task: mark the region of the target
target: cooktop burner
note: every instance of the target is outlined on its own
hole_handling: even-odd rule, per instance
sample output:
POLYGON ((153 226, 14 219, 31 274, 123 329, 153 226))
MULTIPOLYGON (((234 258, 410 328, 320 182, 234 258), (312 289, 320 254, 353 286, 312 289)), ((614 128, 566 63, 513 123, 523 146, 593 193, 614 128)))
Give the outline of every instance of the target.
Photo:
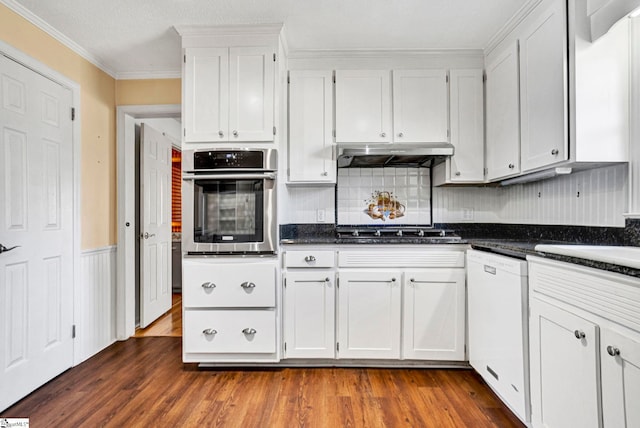
POLYGON ((368 239, 374 238, 381 239, 392 239, 396 240, 404 238, 407 239, 426 238, 431 239, 446 239, 448 240, 461 239, 453 230, 439 229, 435 229, 427 227, 414 226, 400 227, 358 227, 346 226, 344 227, 337 227, 338 238, 343 239, 359 239, 357 238, 368 239))

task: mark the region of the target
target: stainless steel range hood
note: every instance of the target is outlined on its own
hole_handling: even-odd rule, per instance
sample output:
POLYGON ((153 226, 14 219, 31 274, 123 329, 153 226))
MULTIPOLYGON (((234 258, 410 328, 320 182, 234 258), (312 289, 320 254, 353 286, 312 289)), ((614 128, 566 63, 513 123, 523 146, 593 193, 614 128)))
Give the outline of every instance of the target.
POLYGON ((454 146, 448 143, 436 143, 432 144, 385 144, 362 146, 346 145, 339 148, 340 153, 337 159, 337 164, 338 168, 357 167, 369 168, 374 167, 431 167, 443 161, 448 157, 454 154, 454 146))

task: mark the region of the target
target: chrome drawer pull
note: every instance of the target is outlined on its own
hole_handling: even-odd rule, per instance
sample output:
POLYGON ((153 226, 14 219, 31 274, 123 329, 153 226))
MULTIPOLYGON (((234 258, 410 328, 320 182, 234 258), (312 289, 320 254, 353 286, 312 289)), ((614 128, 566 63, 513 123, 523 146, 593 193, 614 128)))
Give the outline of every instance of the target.
POLYGON ((242 330, 242 333, 249 335, 252 335, 257 333, 257 331, 255 329, 251 328, 246 328, 242 330))
POLYGON ((242 288, 247 289, 251 289, 256 287, 256 285, 254 283, 250 282, 243 282, 241 285, 242 288))
POLYGON ((316 261, 316 258, 312 255, 308 255, 310 256, 306 256, 304 260, 307 262, 312 262, 316 261))
POLYGON ((574 332, 574 336, 578 339, 584 339, 586 336, 584 332, 583 331, 575 330, 574 332))
POLYGON ((203 334, 206 335, 213 335, 217 334, 217 331, 214 329, 209 328, 204 330, 203 329, 203 334))
POLYGON ((210 282, 206 282, 201 285, 203 289, 212 289, 216 287, 216 285, 214 283, 210 282))

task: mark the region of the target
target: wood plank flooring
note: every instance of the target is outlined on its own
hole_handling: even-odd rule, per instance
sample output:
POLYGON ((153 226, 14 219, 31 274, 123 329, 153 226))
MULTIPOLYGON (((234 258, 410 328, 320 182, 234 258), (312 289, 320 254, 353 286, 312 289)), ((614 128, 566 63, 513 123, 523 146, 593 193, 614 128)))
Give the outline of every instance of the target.
POLYGON ((234 369, 204 370, 181 362, 181 339, 174 337, 142 337, 116 343, 78 366, 67 371, 2 413, 0 417, 30 417, 31 427, 144 427, 161 426, 184 427, 478 427, 524 427, 497 398, 474 371, 462 369, 352 369, 338 368, 234 369))
POLYGON ((181 337, 182 333, 182 294, 173 293, 172 296, 172 306, 170 310, 151 324, 146 329, 137 329, 134 335, 136 337, 151 337, 162 336, 181 337))

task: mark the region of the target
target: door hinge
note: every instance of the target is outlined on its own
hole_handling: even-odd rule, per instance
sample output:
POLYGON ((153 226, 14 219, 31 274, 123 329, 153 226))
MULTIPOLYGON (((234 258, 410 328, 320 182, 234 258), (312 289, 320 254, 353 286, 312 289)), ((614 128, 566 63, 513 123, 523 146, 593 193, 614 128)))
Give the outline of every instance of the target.
POLYGON ((336 350, 339 351, 339 342, 337 342, 336 345, 336 350))
POLYGON ((483 78, 482 76, 483 82, 485 82, 487 81, 487 74, 485 73, 483 73, 483 78))
POLYGON ((336 77, 337 76, 333 75, 333 82, 335 85, 336 81, 336 77))
POLYGON ((449 76, 447 75, 446 74, 445 79, 446 83, 449 83, 449 76))
POLYGON ((332 132, 333 134, 334 139, 336 136, 336 131, 334 128, 332 132))
POLYGON ((339 288, 340 280, 339 282, 339 277, 337 277, 336 280, 336 287, 339 288))
POLYGON ((273 53, 273 61, 276 62, 276 53, 273 53))
POLYGON ((287 344, 288 343, 284 342, 284 349, 285 353, 287 349, 287 344))
POLYGON ((76 325, 74 325, 76 324, 72 325, 72 339, 76 337, 76 325))
POLYGON ((290 76, 287 76, 287 83, 290 84, 290 76))
POLYGON ((74 121, 75 119, 75 109, 73 106, 71 109, 71 120, 74 121))
POLYGON ((485 167, 483 170, 484 176, 487 176, 488 174, 488 168, 485 167))
POLYGON ((186 128, 184 128, 183 131, 183 136, 187 137, 186 136, 186 128))
POLYGON ((273 126, 273 134, 275 137, 276 133, 276 128, 277 127, 273 126))
MULTIPOLYGON (((286 289, 287 285, 287 280, 288 279, 284 278, 284 286, 286 289)), ((286 343, 285 345, 285 350, 286 348, 286 343)))
POLYGON ((186 62, 186 53, 183 57, 183 60, 185 64, 186 62))

